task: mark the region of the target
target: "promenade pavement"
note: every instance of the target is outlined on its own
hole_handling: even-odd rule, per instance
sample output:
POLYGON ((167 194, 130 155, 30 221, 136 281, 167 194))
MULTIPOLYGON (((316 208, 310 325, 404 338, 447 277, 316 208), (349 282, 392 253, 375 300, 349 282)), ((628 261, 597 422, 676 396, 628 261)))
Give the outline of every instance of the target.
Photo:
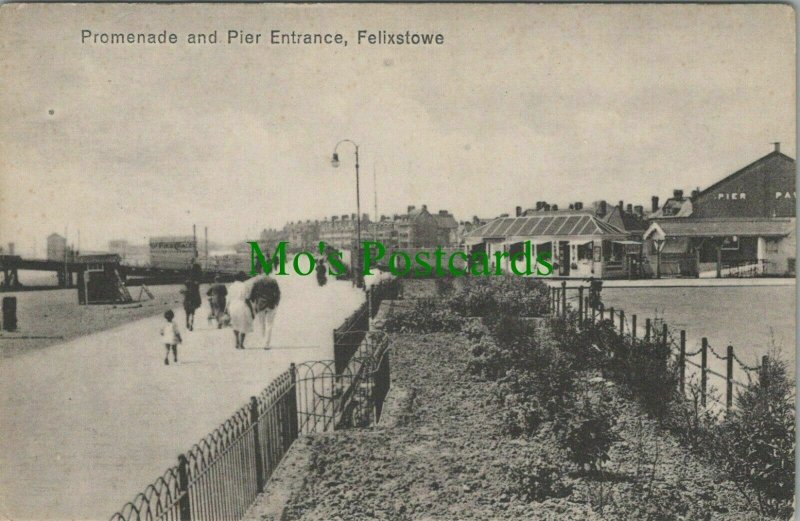
POLYGON ((158 315, 0 361, 0 490, 0 519, 105 519, 176 462, 176 458, 229 417, 293 362, 332 358, 332 332, 364 299, 364 294, 347 282, 330 281, 320 289, 314 277, 280 277, 282 298, 275 322, 271 350, 255 349, 264 341, 252 334, 245 340, 250 350, 235 350, 233 332, 207 323, 207 303, 197 313, 195 331, 185 332, 183 309, 174 309, 185 342, 179 346, 179 364, 164 365, 164 349, 158 333, 164 319, 158 315))

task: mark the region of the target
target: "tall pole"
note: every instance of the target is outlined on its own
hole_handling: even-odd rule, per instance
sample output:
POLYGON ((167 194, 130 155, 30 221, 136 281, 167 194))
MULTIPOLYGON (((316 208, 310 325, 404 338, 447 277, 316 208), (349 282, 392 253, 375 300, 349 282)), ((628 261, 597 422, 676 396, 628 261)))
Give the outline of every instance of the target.
MULTIPOLYGON (((374 199, 374 209, 373 222, 378 222, 378 213, 377 192, 376 171, 376 167, 373 163, 373 177, 374 199)), ((377 225, 374 225, 374 239, 377 243, 377 225)))
POLYGON ((355 264, 358 272, 355 276, 355 280, 360 288, 364 286, 361 277, 361 270, 357 268, 360 264, 361 232, 360 190, 359 161, 359 147, 356 143, 349 139, 343 139, 335 145, 332 160, 332 164, 334 168, 339 165, 338 152, 338 148, 342 143, 347 142, 353 145, 355 150, 356 195, 357 210, 356 223, 356 239, 357 243, 355 248, 356 260, 355 264))
POLYGON ((207 272, 208 268, 209 257, 208 242, 208 228, 206 225, 204 228, 205 250, 205 269, 207 272))
POLYGON ((65 225, 64 246, 64 287, 67 288, 69 287, 68 280, 69 275, 68 266, 68 244, 67 237, 68 225, 65 225))
POLYGON ((359 149, 358 145, 355 145, 355 161, 356 183, 357 215, 357 248, 356 246, 357 260, 356 264, 358 269, 357 277, 358 286, 363 287, 361 269, 361 223, 360 200, 359 162, 359 149))
POLYGON ((197 243, 196 226, 197 225, 193 224, 193 242, 194 254, 194 258, 192 262, 192 266, 190 266, 190 269, 194 269, 194 264, 197 263, 198 258, 199 254, 198 255, 197 243))

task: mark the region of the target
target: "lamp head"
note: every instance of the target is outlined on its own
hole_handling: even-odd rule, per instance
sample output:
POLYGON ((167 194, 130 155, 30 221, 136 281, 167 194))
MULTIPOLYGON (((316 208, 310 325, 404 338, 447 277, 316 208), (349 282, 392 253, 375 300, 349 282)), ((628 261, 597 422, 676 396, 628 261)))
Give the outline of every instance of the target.
POLYGON ((332 167, 337 168, 339 165, 339 160, 338 153, 333 153, 333 154, 331 162, 332 167))

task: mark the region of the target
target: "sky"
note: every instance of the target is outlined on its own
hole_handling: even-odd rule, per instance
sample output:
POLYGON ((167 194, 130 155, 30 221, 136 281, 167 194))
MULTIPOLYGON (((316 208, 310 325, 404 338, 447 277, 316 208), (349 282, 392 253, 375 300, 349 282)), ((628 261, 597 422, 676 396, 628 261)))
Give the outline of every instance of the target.
POLYGON ((774 141, 795 158, 795 13, 786 5, 200 5, 32 5, 0 6, 0 244, 15 240, 19 253, 44 255, 46 235, 65 232, 84 249, 103 250, 112 238, 144 244, 149 236, 191 234, 192 225, 208 228, 211 241, 227 243, 256 238, 261 229, 300 219, 314 219, 356 212, 353 148, 340 146, 341 167, 333 170, 329 160, 336 142, 347 137, 359 144, 362 212, 373 213, 375 191, 379 214, 401 213, 410 204, 450 210, 459 219, 490 217, 544 200, 564 206, 573 201, 618 200, 648 206, 652 194, 666 199, 674 188, 702 188, 770 152, 774 141), (188 45, 186 34, 217 31, 222 39, 229 28, 266 35, 271 30, 343 33, 349 46, 188 45), (81 44, 83 29, 99 32, 175 32, 181 43, 171 46, 81 44), (442 33, 446 43, 428 47, 355 45, 357 30, 442 33))

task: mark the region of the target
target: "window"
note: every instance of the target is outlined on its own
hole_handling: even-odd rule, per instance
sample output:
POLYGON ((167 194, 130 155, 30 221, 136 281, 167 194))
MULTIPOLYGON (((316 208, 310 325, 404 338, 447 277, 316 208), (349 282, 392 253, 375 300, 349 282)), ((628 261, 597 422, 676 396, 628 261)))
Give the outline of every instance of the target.
POLYGON ((766 240, 766 253, 776 254, 779 253, 779 240, 766 240))
POLYGON ((577 245, 577 260, 593 260, 593 243, 594 242, 590 241, 583 244, 577 245))

